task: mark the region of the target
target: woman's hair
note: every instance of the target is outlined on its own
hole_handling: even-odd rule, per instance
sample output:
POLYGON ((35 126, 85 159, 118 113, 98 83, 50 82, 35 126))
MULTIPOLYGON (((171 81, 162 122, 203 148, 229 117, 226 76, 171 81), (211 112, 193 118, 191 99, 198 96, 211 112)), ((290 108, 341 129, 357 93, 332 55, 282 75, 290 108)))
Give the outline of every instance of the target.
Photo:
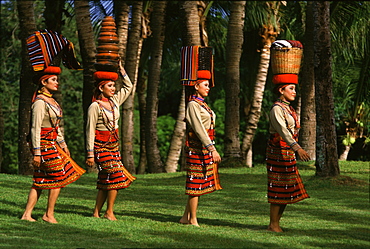
POLYGON ((196 90, 194 86, 185 86, 185 106, 187 106, 187 105, 191 99, 192 96, 196 94, 196 90))
POLYGON ((283 84, 279 84, 275 85, 274 90, 273 88, 273 93, 278 97, 282 96, 280 95, 282 94, 278 91, 281 89, 283 89, 287 86, 291 84, 283 83, 283 84))

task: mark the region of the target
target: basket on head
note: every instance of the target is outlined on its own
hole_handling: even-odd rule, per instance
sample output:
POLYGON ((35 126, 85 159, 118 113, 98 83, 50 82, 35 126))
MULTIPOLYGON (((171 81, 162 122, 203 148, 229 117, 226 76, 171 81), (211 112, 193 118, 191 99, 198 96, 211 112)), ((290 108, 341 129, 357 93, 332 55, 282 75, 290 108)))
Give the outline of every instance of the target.
POLYGON ((271 51, 271 58, 272 70, 273 74, 299 74, 302 58, 303 52, 303 48, 302 44, 298 41, 284 40, 277 40, 272 44, 271 51))
POLYGON ((182 85, 189 86, 194 86, 197 81, 203 79, 209 80, 210 87, 214 87, 214 77, 213 50, 211 47, 193 46, 186 46, 181 48, 181 78, 180 80, 182 85))
POLYGON ((118 43, 119 39, 116 33, 116 26, 114 18, 112 16, 108 16, 103 19, 101 29, 99 35, 98 42, 97 53, 95 57, 97 62, 94 64, 96 71, 107 71, 116 72, 118 68, 119 54, 118 49, 119 51, 118 43))

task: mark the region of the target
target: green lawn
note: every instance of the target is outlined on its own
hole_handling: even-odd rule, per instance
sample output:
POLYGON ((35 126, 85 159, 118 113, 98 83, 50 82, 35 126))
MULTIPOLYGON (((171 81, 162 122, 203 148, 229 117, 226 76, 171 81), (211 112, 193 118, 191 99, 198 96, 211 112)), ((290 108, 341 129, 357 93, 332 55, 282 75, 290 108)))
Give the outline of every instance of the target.
POLYGON ((26 202, 32 176, 24 176, 0 174, 0 248, 370 248, 369 169, 369 162, 341 162, 341 176, 335 179, 322 179, 314 176, 315 170, 311 163, 299 163, 300 172, 310 198, 296 204, 288 205, 281 222, 284 233, 273 233, 266 230, 269 220, 269 205, 266 200, 266 173, 264 164, 251 168, 232 168, 220 170, 220 177, 223 190, 201 197, 198 213, 200 227, 181 225, 178 221, 183 212, 187 197, 184 193, 185 172, 166 174, 158 174, 136 175, 137 179, 130 188, 120 191, 116 203, 116 217, 120 220, 112 221, 91 217, 97 191, 95 188, 96 174, 85 174, 76 182, 63 189, 57 203, 55 216, 59 224, 44 223, 41 218, 46 207, 47 191, 42 195, 34 211, 34 217, 39 221, 31 222, 20 220, 26 202))

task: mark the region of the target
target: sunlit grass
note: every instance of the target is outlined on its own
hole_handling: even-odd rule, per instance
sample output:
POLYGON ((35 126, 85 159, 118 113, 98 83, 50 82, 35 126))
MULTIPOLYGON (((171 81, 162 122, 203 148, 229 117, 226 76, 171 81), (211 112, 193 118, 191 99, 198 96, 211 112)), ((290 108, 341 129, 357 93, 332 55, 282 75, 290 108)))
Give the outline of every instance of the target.
POLYGON ((201 197, 198 213, 200 228, 179 224, 178 220, 182 214, 187 198, 184 194, 185 173, 137 175, 137 179, 130 188, 120 191, 117 199, 115 208, 118 221, 114 222, 91 217, 97 191, 95 188, 96 174, 85 174, 76 182, 63 189, 57 202, 56 213, 58 224, 45 224, 41 219, 46 206, 47 194, 42 195, 32 215, 39 221, 33 223, 20 220, 26 201, 31 181, 31 176, 24 176, 0 174, 1 197, 0 202, 0 248, 370 248, 369 201, 369 162, 341 162, 341 176, 333 179, 324 179, 314 176, 315 169, 312 163, 299 163, 300 172, 307 190, 311 198, 287 207, 281 222, 284 233, 280 234, 267 232, 269 206, 266 200, 266 174, 264 165, 257 165, 253 168, 238 168, 220 169, 220 176, 223 190, 201 197))

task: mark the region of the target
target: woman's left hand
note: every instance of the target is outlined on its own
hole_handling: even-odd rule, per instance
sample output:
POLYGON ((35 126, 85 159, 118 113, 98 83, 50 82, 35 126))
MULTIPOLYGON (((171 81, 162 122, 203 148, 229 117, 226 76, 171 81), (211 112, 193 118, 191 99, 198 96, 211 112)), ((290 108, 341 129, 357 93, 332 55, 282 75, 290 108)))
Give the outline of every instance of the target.
POLYGON ((310 157, 306 151, 301 148, 297 150, 297 152, 299 156, 302 161, 309 161, 310 159, 310 157))
POLYGON ((214 163, 220 163, 221 162, 221 158, 218 152, 216 151, 218 150, 215 150, 211 152, 212 154, 212 156, 214 163))
POLYGON ((63 148, 63 149, 68 156, 70 156, 70 152, 68 148, 69 147, 67 147, 63 148))

